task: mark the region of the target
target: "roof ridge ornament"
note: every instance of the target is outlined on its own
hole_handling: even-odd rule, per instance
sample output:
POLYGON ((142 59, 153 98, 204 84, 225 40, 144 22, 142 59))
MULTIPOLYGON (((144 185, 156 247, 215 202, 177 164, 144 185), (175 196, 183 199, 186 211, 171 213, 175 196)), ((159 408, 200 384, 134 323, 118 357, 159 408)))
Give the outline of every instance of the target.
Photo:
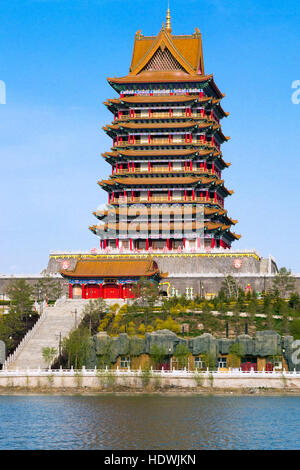
POLYGON ((171 34, 172 30, 171 25, 171 20, 170 9, 168 5, 166 20, 166 32, 170 34, 171 34))

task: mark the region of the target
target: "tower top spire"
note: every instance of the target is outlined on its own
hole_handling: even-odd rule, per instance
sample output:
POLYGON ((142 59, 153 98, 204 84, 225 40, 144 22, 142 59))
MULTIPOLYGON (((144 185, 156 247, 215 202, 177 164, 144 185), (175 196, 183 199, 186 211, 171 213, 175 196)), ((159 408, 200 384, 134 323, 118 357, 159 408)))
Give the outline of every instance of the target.
POLYGON ((172 30, 171 25, 171 18, 169 4, 168 2, 168 6, 166 20, 166 32, 170 34, 171 34, 172 30))

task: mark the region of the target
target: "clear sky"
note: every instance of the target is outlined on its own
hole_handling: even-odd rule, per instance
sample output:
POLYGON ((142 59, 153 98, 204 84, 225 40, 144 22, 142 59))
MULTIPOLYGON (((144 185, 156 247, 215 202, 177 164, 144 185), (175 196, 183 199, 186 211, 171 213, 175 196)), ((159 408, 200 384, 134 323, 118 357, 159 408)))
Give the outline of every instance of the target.
MULTIPOLYGON (((158 34, 165 17, 168 0, 0 0, 0 79, 6 83, 6 105, 0 105, 1 212, 0 273, 37 273, 47 265, 49 250, 89 249, 99 245, 98 239, 87 228, 96 221, 91 212, 107 201, 106 193, 99 188, 97 181, 109 175, 109 167, 99 155, 110 148, 110 140, 100 128, 112 120, 102 101, 116 95, 106 82, 106 77, 127 75, 130 65, 134 36, 140 28, 145 35, 158 34)), ((234 243, 233 248, 257 249, 263 256, 273 255, 280 266, 290 267, 295 272, 300 272, 299 237, 300 230, 299 197, 300 162, 299 155, 300 106, 292 103, 292 82, 300 79, 300 0, 170 0, 173 34, 191 34, 197 26, 202 33, 206 73, 213 73, 217 85, 226 95, 222 106, 232 114, 223 122, 224 133, 231 136, 230 142, 223 145, 224 159, 233 163, 223 174, 226 186, 236 192, 225 203, 231 217, 240 220, 234 230, 242 235, 241 240, 234 243)))

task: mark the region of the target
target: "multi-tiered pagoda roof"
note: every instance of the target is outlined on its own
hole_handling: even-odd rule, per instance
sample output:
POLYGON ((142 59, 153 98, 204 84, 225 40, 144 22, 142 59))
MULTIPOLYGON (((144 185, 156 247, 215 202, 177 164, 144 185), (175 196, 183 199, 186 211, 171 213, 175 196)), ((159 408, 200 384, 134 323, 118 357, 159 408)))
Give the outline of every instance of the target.
POLYGON ((106 210, 94 212, 99 223, 89 228, 101 238, 101 247, 134 250, 194 250, 206 248, 230 248, 233 241, 240 237, 231 228, 237 221, 230 218, 224 208, 224 200, 234 192, 225 186, 222 173, 230 164, 223 159, 221 146, 230 139, 222 133, 221 120, 229 115, 220 105, 224 96, 215 83, 213 75, 205 75, 201 35, 198 29, 191 35, 173 36, 168 10, 167 22, 156 36, 143 36, 140 31, 136 33, 132 58, 129 74, 119 78, 108 78, 109 83, 119 96, 108 100, 104 103, 113 115, 113 122, 102 128, 112 140, 112 149, 102 154, 112 169, 110 177, 98 183, 108 194, 108 206, 106 210))

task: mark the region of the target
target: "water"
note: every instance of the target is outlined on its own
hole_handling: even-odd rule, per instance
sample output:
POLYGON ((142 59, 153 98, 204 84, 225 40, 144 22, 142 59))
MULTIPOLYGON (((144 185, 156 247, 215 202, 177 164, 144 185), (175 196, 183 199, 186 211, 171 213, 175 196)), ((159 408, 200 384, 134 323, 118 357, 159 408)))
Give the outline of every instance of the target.
POLYGON ((107 395, 103 396, 0 396, 0 449, 156 449, 300 449, 299 421, 300 417, 300 397, 232 396, 120 396, 107 395))

